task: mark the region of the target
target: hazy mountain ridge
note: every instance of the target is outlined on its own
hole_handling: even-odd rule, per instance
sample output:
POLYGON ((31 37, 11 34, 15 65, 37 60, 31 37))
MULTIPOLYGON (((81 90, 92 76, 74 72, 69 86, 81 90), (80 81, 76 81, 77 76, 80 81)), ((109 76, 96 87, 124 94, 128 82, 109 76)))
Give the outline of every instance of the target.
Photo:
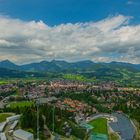
POLYGON ((47 76, 45 74, 37 72, 29 72, 17 70, 10 69, 4 68, 0 68, 0 78, 24 78, 28 77, 26 78, 31 77, 42 77, 47 76))
POLYGON ((94 77, 96 77, 96 79, 105 80, 120 80, 122 79, 127 81, 132 79, 137 80, 140 78, 140 64, 134 64, 119 62, 115 62, 105 63, 101 62, 99 63, 95 63, 89 60, 82 61, 76 62, 59 61, 53 60, 49 62, 47 61, 43 61, 36 63, 27 64, 23 65, 17 65, 7 60, 0 62, 0 77, 45 77, 49 75, 51 73, 52 78, 54 74, 63 76, 65 74, 76 74, 84 76, 86 78, 91 79, 94 77))
POLYGON ((37 63, 33 63, 22 65, 17 65, 12 62, 8 60, 5 60, 0 62, 0 68, 4 68, 17 70, 28 71, 34 71, 41 72, 50 71, 54 72, 66 70, 83 70, 92 71, 93 69, 104 68, 112 68, 110 69, 124 68, 133 71, 140 71, 140 64, 134 64, 128 63, 118 62, 102 63, 104 62, 95 63, 89 60, 82 61, 76 62, 70 62, 72 63, 65 61, 61 61, 53 60, 49 62, 47 61, 42 61, 37 63))

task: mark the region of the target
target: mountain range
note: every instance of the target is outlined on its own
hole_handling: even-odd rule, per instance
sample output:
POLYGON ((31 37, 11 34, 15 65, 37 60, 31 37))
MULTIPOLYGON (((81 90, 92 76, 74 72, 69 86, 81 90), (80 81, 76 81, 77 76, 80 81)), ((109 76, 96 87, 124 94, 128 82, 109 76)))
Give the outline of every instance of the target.
POLYGON ((50 61, 42 61, 37 63, 33 63, 21 65, 17 65, 14 63, 8 60, 5 60, 0 62, 0 77, 46 77, 51 74, 56 76, 57 75, 61 76, 67 74, 79 75, 84 77, 88 79, 95 77, 100 80, 113 80, 122 81, 122 80, 126 82, 131 81, 136 82, 134 81, 139 81, 140 77, 140 64, 133 64, 129 63, 117 62, 104 63, 102 62, 96 63, 92 61, 88 60, 76 62, 71 62, 54 60, 50 61))
POLYGON ((93 69, 104 68, 109 68, 114 69, 121 68, 133 71, 140 71, 140 64, 135 64, 119 62, 115 62, 105 63, 101 62, 97 63, 94 62, 89 60, 74 62, 61 61, 53 60, 49 62, 50 61, 42 61, 37 63, 33 63, 21 65, 17 65, 14 63, 8 60, 5 60, 0 62, 0 68, 4 68, 14 70, 26 71, 35 72, 55 72, 72 71, 92 71, 93 69))

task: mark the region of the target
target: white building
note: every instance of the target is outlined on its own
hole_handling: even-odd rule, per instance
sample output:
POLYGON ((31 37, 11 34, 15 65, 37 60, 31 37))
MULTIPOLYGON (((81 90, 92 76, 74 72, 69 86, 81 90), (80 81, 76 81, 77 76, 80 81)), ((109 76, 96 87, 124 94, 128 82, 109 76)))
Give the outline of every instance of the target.
POLYGON ((16 121, 13 121, 15 122, 11 125, 10 130, 11 130, 15 129, 16 125, 17 127, 18 121, 17 119, 16 121))
POLYGON ((0 133, 0 140, 7 140, 5 133, 0 133))
POLYGON ((20 115, 16 115, 14 116, 8 117, 6 120, 7 123, 10 123, 20 119, 20 115))
POLYGON ((2 132, 6 124, 6 122, 2 122, 4 123, 0 123, 0 132, 2 132))
POLYGON ((17 129, 19 130, 14 131, 13 135, 13 139, 16 140, 34 140, 34 137, 32 133, 25 131, 21 129, 17 129))

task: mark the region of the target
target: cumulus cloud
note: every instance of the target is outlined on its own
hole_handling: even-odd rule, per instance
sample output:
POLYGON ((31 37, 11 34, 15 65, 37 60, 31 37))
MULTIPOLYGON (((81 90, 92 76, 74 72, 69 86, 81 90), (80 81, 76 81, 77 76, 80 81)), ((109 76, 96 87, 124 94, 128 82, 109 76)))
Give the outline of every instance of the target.
POLYGON ((110 16, 105 19, 96 22, 78 23, 73 24, 71 23, 63 24, 55 26, 49 26, 42 21, 23 21, 19 19, 15 19, 8 17, 0 16, 0 60, 8 59, 19 64, 26 63, 34 62, 44 60, 61 59, 69 61, 77 61, 87 59, 95 61, 103 61, 107 62, 112 61, 120 61, 136 63, 140 63, 140 55, 139 57, 140 51, 140 25, 129 25, 129 21, 132 17, 125 16, 121 15, 114 16, 110 16))

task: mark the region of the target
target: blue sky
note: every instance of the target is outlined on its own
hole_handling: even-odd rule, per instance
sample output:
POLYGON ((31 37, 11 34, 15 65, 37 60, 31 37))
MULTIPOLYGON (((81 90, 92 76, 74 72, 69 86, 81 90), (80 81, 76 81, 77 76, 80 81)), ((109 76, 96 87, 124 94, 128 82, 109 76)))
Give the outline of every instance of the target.
POLYGON ((57 60, 76 61, 86 60, 88 59, 97 62, 104 62, 117 61, 135 63, 140 63, 140 7, 140 0, 0 0, 0 60, 8 59, 16 63, 21 64, 46 60, 59 59, 57 60))
POLYGON ((46 23, 50 25, 58 25, 58 24, 71 22, 72 23, 81 22, 96 21, 105 18, 110 15, 120 14, 128 16, 132 16, 134 17, 133 24, 135 23, 139 23, 140 21, 140 14, 139 16, 140 10, 140 1, 138 0, 1 0, 0 3, 0 13, 11 16, 11 17, 15 18, 19 18, 25 20, 42 20, 46 23))

